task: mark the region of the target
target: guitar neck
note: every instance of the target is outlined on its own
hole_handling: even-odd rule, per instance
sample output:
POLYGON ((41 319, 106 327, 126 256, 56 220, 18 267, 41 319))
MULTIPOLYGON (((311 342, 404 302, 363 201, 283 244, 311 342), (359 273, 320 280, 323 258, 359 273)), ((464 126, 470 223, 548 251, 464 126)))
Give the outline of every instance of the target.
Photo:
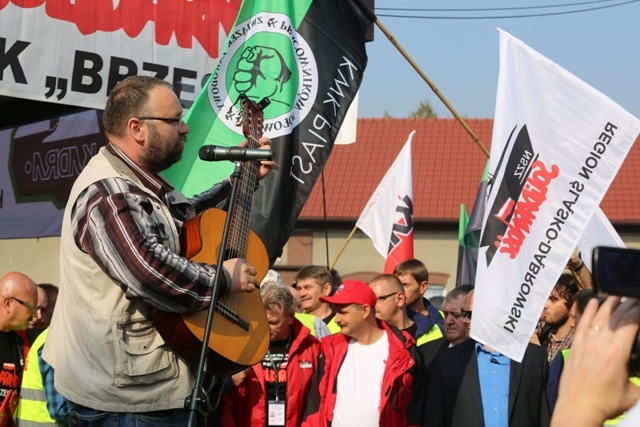
MULTIPOLYGON (((257 180, 259 161, 248 161, 242 163, 242 173, 238 187, 236 203, 232 213, 231 226, 227 247, 228 247, 229 258, 244 258, 246 255, 246 247, 249 230, 249 222, 253 197, 257 180)), ((259 139, 262 135, 262 112, 256 104, 246 99, 243 103, 245 111, 244 126, 244 132, 249 144, 248 148, 256 149, 260 147, 259 139)))

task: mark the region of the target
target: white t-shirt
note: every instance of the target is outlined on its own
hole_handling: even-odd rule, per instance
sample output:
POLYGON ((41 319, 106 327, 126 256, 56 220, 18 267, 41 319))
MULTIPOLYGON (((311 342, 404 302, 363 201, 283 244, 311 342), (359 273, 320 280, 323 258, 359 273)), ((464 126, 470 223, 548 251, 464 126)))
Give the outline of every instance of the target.
POLYGON ((389 340, 385 330, 381 338, 373 344, 367 345, 359 344, 352 339, 349 343, 348 350, 337 377, 337 397, 332 425, 334 427, 379 427, 379 410, 382 384, 386 361, 389 354, 389 340))

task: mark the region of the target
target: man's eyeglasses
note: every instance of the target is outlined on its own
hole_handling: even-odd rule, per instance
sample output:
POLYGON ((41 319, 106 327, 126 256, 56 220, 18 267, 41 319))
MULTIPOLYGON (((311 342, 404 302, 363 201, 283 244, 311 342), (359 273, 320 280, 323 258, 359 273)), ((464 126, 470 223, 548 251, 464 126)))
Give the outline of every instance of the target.
POLYGON ((22 305, 32 312, 37 312, 38 308, 35 304, 28 302, 22 300, 12 296, 10 296, 10 298, 16 301, 20 304, 22 305))
POLYGON ((172 125, 177 123, 181 123, 183 120, 184 115, 180 115, 180 117, 176 118, 151 117, 146 116, 144 117, 140 117, 137 119, 144 120, 153 120, 162 121, 168 124, 172 125))
POLYGON ((382 302, 389 298, 390 297, 395 295, 399 293, 399 291, 398 291, 385 295, 377 297, 377 299, 378 301, 382 302))
POLYGON ((472 319, 472 311, 467 311, 463 309, 461 309, 461 313, 462 317, 463 317, 470 320, 472 319))
POLYGON ((450 315, 455 319, 458 320, 462 319, 464 317, 462 312, 444 311, 443 310, 444 318, 445 318, 450 315))

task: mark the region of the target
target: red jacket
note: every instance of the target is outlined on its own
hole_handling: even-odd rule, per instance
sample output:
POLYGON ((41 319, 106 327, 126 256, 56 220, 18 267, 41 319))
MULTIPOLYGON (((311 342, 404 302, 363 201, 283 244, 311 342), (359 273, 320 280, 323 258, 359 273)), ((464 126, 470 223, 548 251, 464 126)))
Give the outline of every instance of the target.
MULTIPOLYGON (((386 330, 389 342, 389 355, 385 365, 381 390, 380 413, 380 427, 387 427, 420 426, 423 422, 425 380, 423 366, 420 354, 416 351, 415 342, 410 335, 391 328, 384 322, 378 323, 386 330)), ((336 401, 337 380, 338 373, 346 355, 350 338, 340 333, 325 337, 321 340, 324 364, 319 371, 320 378, 318 390, 320 402, 318 411, 307 416, 304 427, 326 427, 331 425, 336 401)))
MULTIPOLYGON (((288 354, 287 377, 286 427, 296 427, 300 425, 306 408, 309 392, 317 365, 320 353, 320 341, 310 334, 310 330, 295 318, 292 324, 293 338, 288 354)), ((266 425, 266 390, 261 361, 250 368, 244 381, 240 386, 234 388, 223 400, 221 406, 221 425, 226 427, 230 426, 239 427, 262 427, 266 425)))

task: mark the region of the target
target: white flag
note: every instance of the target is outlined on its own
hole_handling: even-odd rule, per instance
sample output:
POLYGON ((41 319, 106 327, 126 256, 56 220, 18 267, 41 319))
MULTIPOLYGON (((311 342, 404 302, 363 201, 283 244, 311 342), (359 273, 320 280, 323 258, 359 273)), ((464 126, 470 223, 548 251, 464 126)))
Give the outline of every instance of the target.
POLYGON ((592 260, 592 253, 594 248, 598 246, 615 247, 623 248, 626 247, 624 243, 602 210, 598 208, 586 228, 578 244, 578 250, 580 251, 582 260, 590 271, 593 271, 592 260))
POLYGON ((348 145, 356 142, 357 131, 358 110, 359 100, 359 90, 353 99, 344 119, 334 142, 335 145, 348 145))
POLYGON ((479 252, 471 337, 520 362, 547 299, 586 227, 640 131, 640 120, 628 113, 617 104, 567 71, 505 32, 500 30, 500 66, 492 144, 489 188, 479 252))
POLYGON ((411 144, 415 131, 411 131, 407 141, 388 171, 369 200, 357 222, 356 226, 371 238, 375 248, 386 260, 384 272, 389 274, 399 262, 413 258, 413 212, 412 177, 411 144))

